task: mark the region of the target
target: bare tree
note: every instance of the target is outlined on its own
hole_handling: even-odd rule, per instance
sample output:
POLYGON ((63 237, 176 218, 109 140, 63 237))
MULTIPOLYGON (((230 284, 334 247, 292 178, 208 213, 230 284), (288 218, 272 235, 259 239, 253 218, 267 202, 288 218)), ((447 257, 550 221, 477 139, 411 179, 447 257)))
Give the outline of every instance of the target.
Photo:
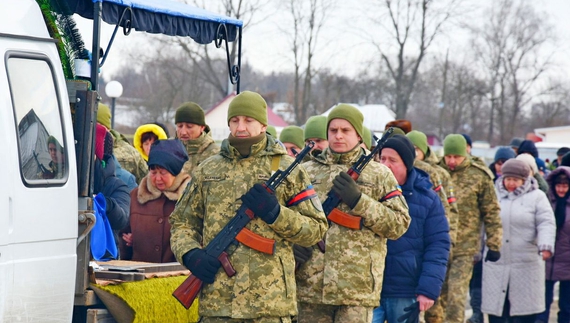
POLYGON ((524 1, 506 0, 495 1, 485 15, 489 20, 481 27, 473 27, 476 37, 473 43, 477 59, 485 72, 488 86, 487 88, 492 104, 488 137, 489 142, 495 141, 494 130, 498 128, 499 134, 498 141, 502 143, 507 141, 515 135, 516 130, 520 128, 523 117, 522 108, 531 101, 534 95, 533 88, 550 66, 551 54, 544 53, 544 45, 553 40, 550 26, 542 16, 536 12, 532 5, 524 1))
POLYGON ((395 111, 398 118, 405 118, 408 111, 408 107, 418 76, 420 66, 429 48, 451 18, 458 14, 457 8, 462 1, 458 0, 439 1, 427 0, 375 0, 378 10, 371 10, 367 8, 367 14, 375 25, 383 26, 388 34, 389 43, 382 41, 387 37, 372 39, 382 61, 386 64, 395 85, 395 111), (385 13, 378 16, 378 12, 385 13))
POLYGON ((312 102, 312 89, 314 78, 318 71, 314 66, 314 60, 318 47, 318 42, 321 31, 325 24, 331 9, 335 7, 335 0, 289 0, 283 4, 291 19, 291 26, 279 27, 282 33, 287 35, 292 57, 294 72, 293 97, 292 102, 295 112, 295 119, 297 124, 302 124, 312 114, 316 112, 316 108, 312 102))
MULTIPOLYGON (((217 99, 222 98, 234 91, 234 85, 229 82, 229 73, 226 60, 225 46, 223 43, 221 49, 216 48, 213 44, 204 45, 198 44, 188 37, 156 37, 159 46, 166 45, 175 45, 183 51, 188 59, 193 63, 193 67, 197 70, 202 81, 213 87, 217 93, 217 99)), ((223 0, 220 2, 201 2, 197 0, 193 0, 193 5, 219 12, 227 16, 244 21, 244 25, 243 30, 254 25, 253 18, 256 12, 270 0, 258 0, 254 1, 250 0, 223 0), (213 7, 216 3, 221 7, 213 7)), ((238 41, 228 43, 231 67, 237 63, 237 59, 238 41)))

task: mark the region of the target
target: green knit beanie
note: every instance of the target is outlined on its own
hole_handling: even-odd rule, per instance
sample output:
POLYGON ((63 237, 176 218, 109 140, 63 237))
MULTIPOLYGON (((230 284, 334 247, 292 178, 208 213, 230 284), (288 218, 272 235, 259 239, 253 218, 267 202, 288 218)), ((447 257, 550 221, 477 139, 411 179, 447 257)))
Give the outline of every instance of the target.
POLYGON ((104 126, 109 130, 111 130, 111 112, 110 107, 104 104, 100 103, 98 105, 97 120, 97 122, 104 126))
POLYGON ((331 110, 327 118, 327 129, 328 131, 328 126, 333 119, 342 119, 346 120, 353 126, 360 137, 363 138, 363 115, 360 110, 353 106, 346 104, 339 104, 331 110))
POLYGON ((267 108, 267 103, 260 94, 254 92, 248 91, 244 91, 235 97, 231 102, 228 109, 228 118, 227 116, 228 125, 231 118, 237 116, 245 116, 253 118, 260 122, 262 124, 266 126, 268 125, 267 108))
POLYGON ((303 129, 297 126, 286 126, 281 132, 279 139, 282 143, 291 143, 296 145, 297 147, 302 148, 305 146, 303 138, 303 129))
POLYGON ((274 137, 275 138, 277 138, 277 132, 275 127, 271 125, 267 125, 266 132, 267 133, 274 137))
POLYGON ((190 123, 198 125, 206 126, 205 119, 205 115, 203 110, 197 103, 191 102, 185 102, 176 110, 175 117, 175 124, 182 122, 190 123))
POLYGON ((308 119, 305 125, 304 134, 304 140, 312 138, 317 138, 327 140, 327 117, 319 115, 320 116, 313 116, 308 119))
POLYGON ((372 134, 370 130, 370 129, 365 126, 363 126, 363 135, 362 139, 368 150, 372 149, 371 148, 372 142, 372 134))
POLYGON ((427 136, 422 132, 415 130, 414 130, 405 135, 408 137, 408 138, 413 144, 415 146, 422 151, 425 155, 427 152, 428 145, 427 140, 427 136))
POLYGON ((391 128, 393 129, 393 132, 387 137, 390 138, 396 135, 400 135, 405 136, 406 134, 401 128, 397 127, 393 126, 395 127, 389 127, 385 130, 387 130, 391 128))
POLYGON ((456 155, 463 156, 467 157, 467 153, 466 146, 467 148, 467 143, 464 137, 460 134, 449 134, 444 140, 443 145, 444 151, 444 155, 456 155))

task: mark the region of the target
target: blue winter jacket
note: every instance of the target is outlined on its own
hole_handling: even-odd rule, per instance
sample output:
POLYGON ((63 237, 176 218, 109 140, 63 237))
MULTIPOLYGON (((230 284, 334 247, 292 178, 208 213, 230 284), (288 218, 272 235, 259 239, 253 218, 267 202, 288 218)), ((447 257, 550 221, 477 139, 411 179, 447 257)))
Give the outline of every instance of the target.
POLYGON ((431 189, 432 185, 427 174, 414 167, 408 174, 407 181, 402 187, 402 192, 409 207, 409 213, 412 220, 407 232, 397 240, 387 240, 387 252, 383 284, 381 298, 413 298, 421 294, 433 300, 438 299, 445 276, 451 242, 449 234, 449 226, 443 206, 437 194, 431 189))

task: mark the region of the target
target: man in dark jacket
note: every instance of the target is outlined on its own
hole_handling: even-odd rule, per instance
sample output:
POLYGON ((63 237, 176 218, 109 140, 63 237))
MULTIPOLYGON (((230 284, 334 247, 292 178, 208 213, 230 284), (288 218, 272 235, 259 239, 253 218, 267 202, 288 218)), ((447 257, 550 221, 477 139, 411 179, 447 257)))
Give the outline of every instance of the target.
POLYGON ((380 153, 380 162, 391 170, 402 188, 403 194, 409 207, 409 213, 412 220, 409 228, 403 236, 396 240, 388 240, 386 262, 380 306, 374 310, 373 323, 380 322, 397 323, 398 318, 405 314, 405 308, 415 303, 416 311, 411 314, 416 316, 415 320, 419 320, 419 310, 424 311, 430 308, 439 296, 445 277, 451 242, 449 234, 449 226, 442 203, 436 193, 431 189, 432 185, 427 174, 419 169, 413 167, 415 156, 415 149, 409 139, 401 135, 395 135, 387 141, 380 153))

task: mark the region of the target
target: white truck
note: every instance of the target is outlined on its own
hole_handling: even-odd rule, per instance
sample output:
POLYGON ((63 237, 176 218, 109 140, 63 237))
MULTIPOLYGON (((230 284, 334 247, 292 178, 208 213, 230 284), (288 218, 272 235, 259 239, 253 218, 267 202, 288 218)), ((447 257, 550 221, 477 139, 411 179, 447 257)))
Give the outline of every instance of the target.
MULTIPOLYGON (((63 14, 77 14, 93 20, 93 37, 91 73, 88 81, 69 80, 65 78, 57 46, 58 39, 50 34, 38 3, 49 3, 49 0, 2 0, 0 4, 0 98, 0 209, 0 322, 63 322, 80 321, 74 314, 78 308, 96 305, 99 301, 89 286, 88 271, 90 258, 89 247, 89 231, 93 224, 92 203, 92 172, 94 129, 98 95, 98 73, 102 60, 100 56, 100 21, 123 27, 127 31, 131 28, 147 32, 190 37, 203 45, 214 41, 220 46, 224 40, 229 59, 227 41, 239 41, 238 53, 241 53, 242 22, 179 3, 166 0, 50 0, 64 4, 72 11, 63 14), (53 176, 41 176, 47 172, 53 176)), ((233 66, 228 62, 230 79, 239 85, 239 58, 238 64, 233 66)))

